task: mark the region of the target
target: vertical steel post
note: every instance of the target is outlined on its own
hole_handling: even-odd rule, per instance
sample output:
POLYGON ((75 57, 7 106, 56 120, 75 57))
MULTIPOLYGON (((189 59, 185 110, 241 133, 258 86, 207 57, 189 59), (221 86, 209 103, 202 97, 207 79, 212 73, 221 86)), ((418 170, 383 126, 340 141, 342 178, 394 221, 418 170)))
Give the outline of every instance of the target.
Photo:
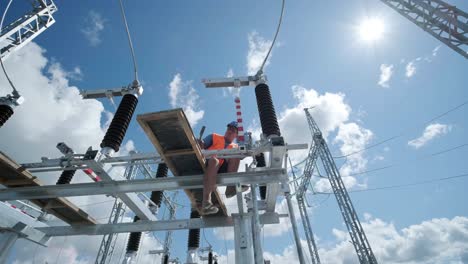
POLYGON ((10 252, 10 250, 18 238, 19 237, 17 233, 13 232, 5 231, 7 232, 0 232, 0 264, 2 264, 6 263, 8 257, 10 252))
POLYGON ((235 263, 250 264, 255 264, 253 253, 252 238, 250 231, 251 221, 250 223, 251 218, 244 215, 238 214, 232 214, 234 222, 234 227, 235 249, 235 263))
POLYGON ((252 207, 252 234, 254 249, 254 253, 255 263, 264 263, 263 254, 263 250, 260 238, 260 232, 261 228, 259 218, 259 216, 257 198, 257 190, 258 184, 253 184, 251 185, 252 207))
POLYGON ((292 226, 295 240, 298 253, 299 263, 301 264, 305 264, 305 261, 303 252, 300 239, 296 222, 295 217, 293 206, 291 198, 291 194, 288 192, 284 194, 287 201, 290 219, 292 226))
POLYGON ((251 219, 250 215, 244 212, 244 206, 242 197, 241 184, 236 185, 237 196, 237 200, 239 212, 238 214, 232 214, 234 222, 235 253, 236 263, 251 264, 255 263, 254 257, 252 236, 251 229, 251 219))

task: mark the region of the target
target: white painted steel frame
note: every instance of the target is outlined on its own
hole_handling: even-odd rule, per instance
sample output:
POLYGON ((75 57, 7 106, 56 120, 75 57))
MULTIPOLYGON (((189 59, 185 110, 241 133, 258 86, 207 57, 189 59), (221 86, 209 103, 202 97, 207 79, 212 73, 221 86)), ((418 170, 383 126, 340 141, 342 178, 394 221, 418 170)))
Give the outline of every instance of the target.
MULTIPOLYGON (((81 183, 62 185, 36 186, 32 187, 22 187, 0 190, 0 200, 25 200, 47 198, 78 196, 84 196, 104 194, 121 196, 126 193, 144 192, 151 191, 161 191, 183 189, 194 189, 203 187, 203 175, 197 175, 193 176, 174 177, 151 179, 144 179, 120 181, 105 181, 89 183, 81 183)), ((253 183, 262 184, 273 182, 278 182, 287 181, 286 169, 270 169, 254 172, 227 173, 218 175, 216 183, 220 186, 234 185, 238 183, 245 184, 249 184, 253 183)), ((95 173, 99 174, 99 171, 95 173)))
MULTIPOLYGON (((86 225, 62 226, 42 227, 36 229, 50 237, 59 236, 90 235, 103 235, 113 233, 126 233, 135 232, 158 231, 174 230, 195 229, 233 226, 234 222, 233 217, 207 217, 205 218, 188 219, 178 220, 148 221, 141 221, 128 223, 108 224, 86 225)), ((274 213, 267 213, 260 216, 260 224, 278 224, 280 217, 287 217, 287 215, 274 213)))
POLYGON ((56 22, 52 15, 54 13, 58 10, 53 1, 51 0, 34 0, 35 7, 34 10, 28 13, 2 29, 0 37, 0 44, 2 45, 0 48, 0 59, 4 60, 15 51, 20 49, 56 22))

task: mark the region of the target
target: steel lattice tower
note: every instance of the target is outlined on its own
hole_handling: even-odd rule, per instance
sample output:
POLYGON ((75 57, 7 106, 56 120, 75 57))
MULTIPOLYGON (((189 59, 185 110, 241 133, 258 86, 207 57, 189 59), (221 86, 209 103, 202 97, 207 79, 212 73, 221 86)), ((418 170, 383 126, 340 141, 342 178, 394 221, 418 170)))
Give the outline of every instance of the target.
POLYGON ((44 31, 55 23, 55 20, 52 15, 57 11, 57 8, 52 0, 35 0, 30 2, 32 2, 33 10, 29 12, 10 24, 1 29, 0 38, 0 57, 3 61, 11 54, 17 50, 21 49, 25 45, 30 42, 44 31))
MULTIPOLYGON (((305 200, 305 194, 310 183, 311 178, 314 170, 314 166, 318 156, 318 151, 316 145, 312 140, 312 143, 306 161, 303 173, 303 178, 299 186, 295 180, 296 186, 296 196, 301 217, 304 231, 306 238, 308 246, 309 253, 312 260, 312 264, 321 264, 320 260, 317 247, 315 241, 313 232, 308 215, 305 200)), ((293 170, 293 175, 295 179, 295 177, 293 170)))
MULTIPOLYGON (((373 253, 352 203, 333 158, 319 128, 306 107, 305 111, 309 127, 313 135, 313 146, 310 148, 309 157, 306 164, 305 172, 311 173, 303 179, 309 181, 313 170, 313 166, 316 162, 317 158, 320 157, 336 198, 345 223, 349 232, 352 242, 357 254, 360 264, 377 264, 377 261, 373 253), (307 166, 311 167, 308 170, 307 166)), ((301 184, 301 188, 299 195, 304 195, 307 185, 301 184)))
POLYGON ((384 3, 427 32, 463 56, 468 59, 468 14, 465 12, 441 0, 380 0, 384 3))

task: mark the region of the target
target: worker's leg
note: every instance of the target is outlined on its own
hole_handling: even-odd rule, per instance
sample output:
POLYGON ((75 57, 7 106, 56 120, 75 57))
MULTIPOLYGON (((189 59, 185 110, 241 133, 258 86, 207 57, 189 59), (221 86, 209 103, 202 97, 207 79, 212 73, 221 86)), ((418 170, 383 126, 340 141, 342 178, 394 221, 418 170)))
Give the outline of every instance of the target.
POLYGON ((207 165, 206 171, 204 177, 203 199, 203 202, 210 202, 211 204, 211 194, 216 188, 216 178, 219 167, 219 161, 217 158, 213 157, 208 160, 207 165))
MULTIPOLYGON (((239 167, 240 161, 240 159, 236 158, 232 158, 227 160, 228 164, 227 168, 227 172, 237 172, 239 167)), ((227 186, 226 189, 225 194, 227 198, 229 198, 233 197, 236 193, 236 187, 234 186, 227 186)), ((247 185, 242 185, 242 192, 249 190, 247 185)))
POLYGON ((230 158, 232 159, 228 159, 227 162, 228 163, 227 172, 237 172, 239 167, 240 161, 240 159, 236 158, 230 158))

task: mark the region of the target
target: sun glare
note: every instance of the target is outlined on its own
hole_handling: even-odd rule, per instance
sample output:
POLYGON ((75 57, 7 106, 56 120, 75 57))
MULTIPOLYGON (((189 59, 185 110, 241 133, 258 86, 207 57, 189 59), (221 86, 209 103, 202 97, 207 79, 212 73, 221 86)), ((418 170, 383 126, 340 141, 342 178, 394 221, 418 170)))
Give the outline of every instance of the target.
POLYGON ((364 20, 363 20, 359 26, 358 28, 359 30, 359 35, 362 41, 371 42, 376 41, 382 38, 384 31, 384 24, 382 20, 377 18, 368 18, 364 20))

